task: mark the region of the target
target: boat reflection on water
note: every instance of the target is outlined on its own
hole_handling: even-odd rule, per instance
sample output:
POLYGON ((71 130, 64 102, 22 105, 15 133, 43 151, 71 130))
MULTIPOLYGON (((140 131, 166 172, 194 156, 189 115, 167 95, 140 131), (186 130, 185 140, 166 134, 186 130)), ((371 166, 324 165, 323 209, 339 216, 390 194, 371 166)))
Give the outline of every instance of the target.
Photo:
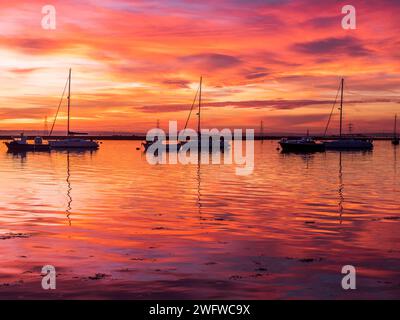
POLYGON ((202 219, 201 208, 202 210, 201 195, 201 161, 198 161, 197 168, 197 199, 198 215, 200 220, 202 219))
POLYGON ((98 151, 95 149, 89 150, 91 149, 70 149, 66 150, 58 149, 57 152, 66 154, 66 178, 65 180, 67 185, 66 200, 66 211, 65 209, 66 216, 68 220, 68 225, 72 227, 72 221, 71 217, 72 209, 72 205, 73 201, 72 194, 71 171, 71 156, 75 155, 79 156, 81 155, 88 154, 91 156, 98 151))
POLYGON ((52 155, 57 154, 65 154, 66 158, 65 174, 66 190, 65 196, 66 202, 66 207, 65 211, 69 226, 72 226, 72 221, 71 217, 73 200, 72 196, 72 192, 71 171, 72 173, 71 167, 72 167, 71 163, 74 156, 79 157, 84 155, 88 155, 92 156, 99 150, 95 149, 82 149, 78 148, 76 149, 54 149, 50 151, 46 152, 42 151, 38 153, 33 150, 25 151, 27 150, 8 150, 7 154, 12 156, 13 159, 20 159, 21 163, 25 165, 28 160, 28 155, 31 154, 33 158, 37 155, 48 156, 48 160, 52 165, 53 161, 52 155))
POLYGON ((175 148, 173 153, 171 150, 157 150, 153 152, 145 151, 142 152, 143 158, 147 157, 147 160, 154 164, 172 164, 177 162, 177 161, 181 163, 197 165, 201 163, 206 164, 223 164, 224 162, 225 153, 220 150, 201 151, 200 153, 196 150, 188 150, 183 147, 178 152, 175 148))
POLYGON ((7 153, 8 156, 12 156, 13 160, 20 159, 21 164, 25 163, 27 160, 27 158, 28 152, 24 151, 12 151, 8 150, 7 153))
POLYGON ((291 151, 287 151, 281 150, 280 155, 280 156, 284 158, 297 157, 301 158, 305 163, 306 165, 305 169, 309 169, 309 164, 311 160, 315 157, 315 153, 311 152, 302 152, 296 151, 298 152, 291 151))
POLYGON ((69 226, 72 226, 72 222, 70 217, 72 208, 72 201, 73 203, 72 194, 72 188, 70 178, 71 178, 70 169, 70 151, 67 151, 67 175, 66 179, 67 185, 67 205, 66 214, 68 221, 69 226))
POLYGON ((370 286, 354 293, 360 298, 394 298, 400 293, 392 279, 399 279, 400 254, 393 245, 400 241, 398 231, 398 163, 395 158, 400 149, 392 147, 389 141, 377 141, 374 153, 329 152, 297 155, 276 153, 276 142, 255 142, 254 173, 246 177, 235 175, 235 165, 206 165, 202 162, 190 165, 152 165, 137 152, 127 152, 121 157, 121 151, 140 148, 140 141, 106 141, 98 152, 53 151, 48 153, 7 154, 5 146, 0 144, 1 207, 4 211, 0 218, 3 234, 9 231, 32 235, 28 238, 6 240, 0 250, 1 266, 6 267, 12 257, 15 270, 4 277, 9 284, 23 280, 18 293, 37 299, 37 278, 32 282, 31 273, 24 273, 38 263, 38 257, 47 262, 55 261, 62 272, 60 280, 69 287, 60 286, 60 297, 89 298, 135 298, 145 295, 164 298, 244 298, 248 299, 277 298, 344 298, 348 296, 337 280, 342 266, 354 261, 366 269, 360 280, 370 286), (97 273, 110 275, 110 280, 92 280, 97 273), (321 292, 321 278, 324 286, 321 292))
POLYGON ((339 198, 339 202, 338 204, 339 210, 340 224, 342 224, 342 218, 344 210, 344 204, 345 200, 344 195, 344 190, 343 173, 342 156, 342 152, 339 152, 339 186, 338 190, 339 198))

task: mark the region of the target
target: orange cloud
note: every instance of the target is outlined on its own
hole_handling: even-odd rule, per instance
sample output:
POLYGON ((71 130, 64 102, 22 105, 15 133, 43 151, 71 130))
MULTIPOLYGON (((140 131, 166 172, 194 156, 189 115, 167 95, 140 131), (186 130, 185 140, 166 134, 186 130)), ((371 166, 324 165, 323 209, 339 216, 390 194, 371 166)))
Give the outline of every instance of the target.
POLYGON ((400 80, 398 63, 400 42, 397 38, 400 24, 394 13, 400 7, 396 1, 382 0, 377 7, 376 2, 355 0, 352 4, 357 8, 357 29, 352 31, 341 29, 341 6, 337 1, 294 0, 246 1, 234 0, 191 2, 177 0, 169 1, 68 1, 52 1, 57 11, 57 30, 51 31, 41 29, 41 1, 16 1, 12 3, 1 1, 0 6, 0 62, 2 66, 0 96, 0 129, 42 129, 42 118, 54 116, 66 78, 69 66, 73 68, 72 99, 74 126, 90 130, 126 130, 145 131, 159 119, 184 121, 193 98, 200 75, 204 76, 205 125, 255 127, 263 118, 272 132, 284 126, 288 130, 323 130, 325 123, 324 114, 328 115, 341 76, 346 77, 346 119, 366 131, 389 127, 394 113, 399 112, 400 80))

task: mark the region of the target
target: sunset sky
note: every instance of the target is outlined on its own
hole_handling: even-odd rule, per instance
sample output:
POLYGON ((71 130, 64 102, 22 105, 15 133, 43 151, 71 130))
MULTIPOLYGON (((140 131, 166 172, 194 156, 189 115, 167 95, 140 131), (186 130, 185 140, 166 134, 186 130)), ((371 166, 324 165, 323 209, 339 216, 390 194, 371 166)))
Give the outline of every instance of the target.
MULTIPOLYGON (((263 119, 266 132, 323 132, 342 76, 346 78, 345 93, 345 128, 351 121, 355 132, 392 131, 394 114, 400 114, 400 0, 363 1, 279 0, 222 0, 216 1, 150 0, 128 1, 121 0, 21 1, 0 0, 0 130, 42 130, 46 115, 50 123, 54 116, 68 75, 68 68, 72 68, 72 130, 144 132, 155 126, 158 118, 164 128, 169 120, 177 120, 183 126, 195 94, 200 76, 204 77, 204 127, 257 128, 263 119), (345 30, 341 28, 342 6, 352 4, 357 10, 357 30, 345 30), (57 30, 45 30, 41 27, 42 7, 47 4, 55 6, 57 13, 57 30)), ((65 102, 56 129, 65 129, 65 102)), ((337 127, 337 115, 333 120, 332 133, 337 127)))

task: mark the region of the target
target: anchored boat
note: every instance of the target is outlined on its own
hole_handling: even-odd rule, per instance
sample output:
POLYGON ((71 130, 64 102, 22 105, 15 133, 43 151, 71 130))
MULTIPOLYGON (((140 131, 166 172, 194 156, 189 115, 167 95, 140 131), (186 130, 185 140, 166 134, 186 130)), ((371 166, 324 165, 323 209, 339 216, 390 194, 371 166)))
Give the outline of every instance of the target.
POLYGON ((325 143, 327 151, 328 150, 340 150, 344 151, 349 150, 349 151, 354 150, 364 150, 368 151, 373 149, 373 144, 371 140, 367 139, 364 140, 360 139, 341 139, 343 140, 338 140, 327 142, 325 143))
POLYGON ((342 78, 340 86, 341 94, 341 101, 339 111, 340 109, 340 128, 339 139, 331 141, 325 142, 325 146, 327 150, 340 150, 344 151, 349 150, 373 150, 373 144, 372 140, 366 138, 364 139, 347 138, 343 137, 342 129, 343 127, 343 123, 344 89, 344 79, 342 78))
POLYGON ((17 152, 38 151, 49 151, 50 149, 50 145, 46 143, 44 143, 42 138, 41 137, 37 137, 35 138, 33 143, 29 143, 27 138, 22 132, 19 138, 15 138, 11 141, 9 142, 5 142, 5 144, 10 152, 17 152))
MULTIPOLYGON (((198 110, 197 117, 198 115, 197 128, 197 139, 195 138, 193 142, 195 144, 199 147, 196 149, 202 151, 201 138, 201 114, 202 92, 202 78, 201 76, 199 87, 197 91, 189 113, 184 129, 185 130, 187 129, 190 118, 193 111, 195 109, 197 100, 198 100, 198 110)), ((186 145, 187 143, 191 143, 192 141, 190 139, 182 141, 162 141, 165 146, 165 152, 176 151, 180 151, 182 147, 186 145)), ((225 150, 229 150, 230 146, 229 143, 219 136, 219 145, 213 146, 213 143, 209 143, 209 153, 213 152, 217 150, 223 153, 225 150)), ((142 143, 145 153, 151 145, 158 141, 157 138, 153 141, 146 141, 142 143)), ((213 142, 211 137, 209 137, 211 142, 213 142)))
POLYGON ((299 152, 303 153, 312 152, 321 152, 325 151, 325 146, 323 143, 317 142, 312 138, 308 137, 304 137, 306 138, 296 139, 289 139, 285 138, 281 139, 279 143, 281 147, 283 152, 299 152))
MULTIPOLYGON (((163 145, 165 146, 165 150, 166 152, 175 151, 179 151, 182 145, 182 143, 178 142, 163 141, 163 145)), ((159 140, 157 139, 153 140, 155 141, 146 141, 142 143, 142 145, 144 149, 145 152, 147 152, 150 146, 154 144, 159 140)))
MULTIPOLYGON (((197 141, 193 141, 197 144, 197 150, 199 153, 204 150, 204 151, 208 151, 210 153, 217 151, 223 153, 231 148, 229 144, 222 136, 217 135, 218 141, 214 142, 212 136, 209 136, 208 150, 203 149, 202 143, 201 126, 201 116, 202 94, 202 87, 203 79, 204 78, 200 77, 200 81, 198 91, 197 91, 190 111, 188 117, 186 121, 185 129, 186 129, 192 113, 196 104, 197 98, 198 98, 197 126, 197 141)), ((190 141, 180 141, 183 146, 190 141)))
MULTIPOLYGON (((68 87, 68 95, 67 99, 68 103, 68 108, 67 131, 67 136, 69 137, 63 140, 49 141, 50 147, 53 149, 99 149, 99 142, 92 140, 84 139, 74 136, 81 135, 87 135, 87 133, 79 133, 70 131, 70 121, 71 99, 71 68, 69 71, 69 76, 67 81, 68 87)), ((51 136, 54 126, 54 122, 53 127, 50 134, 51 136)), ((57 115, 54 121, 56 121, 57 115)), ((56 113, 58 114, 59 109, 56 113)), ((60 109, 61 102, 59 107, 60 109)))

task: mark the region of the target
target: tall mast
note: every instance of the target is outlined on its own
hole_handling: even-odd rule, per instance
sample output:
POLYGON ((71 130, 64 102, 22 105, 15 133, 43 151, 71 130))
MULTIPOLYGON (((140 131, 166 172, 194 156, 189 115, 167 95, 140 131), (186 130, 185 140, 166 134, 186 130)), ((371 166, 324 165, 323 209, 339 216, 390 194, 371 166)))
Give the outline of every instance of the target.
POLYGON ((202 93, 202 75, 200 79, 199 96, 198 114, 198 137, 199 143, 200 145, 201 135, 201 111, 202 93))
POLYGON ((397 114, 395 115, 394 130, 394 138, 397 138, 397 114))
POLYGON ((260 127, 260 135, 262 142, 264 139, 264 127, 263 120, 261 120, 260 127))
POLYGON ((343 105, 344 89, 344 78, 342 78, 341 83, 341 97, 340 114, 340 137, 342 137, 342 130, 343 114, 343 105))
POLYGON ((48 136, 49 132, 48 131, 48 118, 49 117, 45 116, 44 123, 44 132, 43 134, 44 136, 48 136))
POLYGON ((68 90, 68 114, 67 131, 68 129, 67 134, 70 135, 70 102, 71 96, 70 98, 71 92, 71 67, 69 70, 69 78, 68 85, 69 83, 68 90))

